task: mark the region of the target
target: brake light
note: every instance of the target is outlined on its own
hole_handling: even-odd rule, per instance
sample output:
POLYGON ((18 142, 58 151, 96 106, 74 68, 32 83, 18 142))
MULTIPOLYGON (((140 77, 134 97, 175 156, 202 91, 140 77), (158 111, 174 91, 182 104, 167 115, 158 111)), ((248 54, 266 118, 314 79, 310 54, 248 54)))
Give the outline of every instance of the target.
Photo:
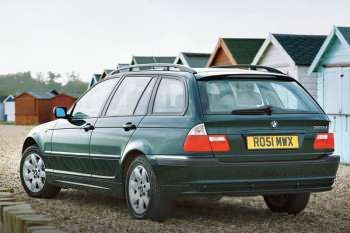
POLYGON ((187 152, 226 152, 230 150, 230 146, 226 136, 224 135, 208 135, 206 131, 205 126, 204 124, 198 124, 191 129, 186 138, 184 144, 184 151, 187 152))
POLYGON ((314 141, 313 148, 316 150, 334 150, 334 134, 332 133, 321 133, 317 134, 314 141))

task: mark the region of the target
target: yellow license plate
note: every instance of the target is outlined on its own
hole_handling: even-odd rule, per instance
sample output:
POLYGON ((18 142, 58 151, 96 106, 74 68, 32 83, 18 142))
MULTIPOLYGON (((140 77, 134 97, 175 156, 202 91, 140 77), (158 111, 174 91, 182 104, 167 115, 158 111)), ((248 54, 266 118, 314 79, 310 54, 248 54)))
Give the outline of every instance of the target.
POLYGON ((299 143, 298 136, 294 135, 281 135, 279 136, 247 136, 247 144, 248 150, 254 150, 273 149, 298 149, 299 147, 299 143))

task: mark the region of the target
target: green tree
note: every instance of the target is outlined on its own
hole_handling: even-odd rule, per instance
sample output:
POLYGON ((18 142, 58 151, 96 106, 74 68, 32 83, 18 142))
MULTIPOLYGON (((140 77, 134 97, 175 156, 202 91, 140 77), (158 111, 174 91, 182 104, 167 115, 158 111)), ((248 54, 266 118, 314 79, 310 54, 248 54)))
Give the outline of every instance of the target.
POLYGON ((73 72, 66 74, 68 82, 62 88, 64 92, 73 94, 74 96, 78 96, 84 92, 88 87, 87 83, 83 82, 79 79, 79 74, 78 74, 74 72, 73 72))
POLYGON ((69 73, 68 82, 64 85, 63 85, 57 81, 62 75, 53 72, 49 72, 46 78, 42 73, 37 73, 34 79, 30 72, 21 72, 19 73, 8 74, 4 75, 0 75, 0 96, 6 96, 10 94, 16 95, 21 93, 25 91, 42 92, 48 91, 52 89, 55 89, 60 92, 64 92, 71 95, 78 96, 84 92, 87 89, 88 85, 87 83, 83 82, 79 79, 79 75, 74 72, 69 73))
POLYGON ((61 74, 57 73, 57 74, 53 72, 49 71, 47 75, 48 75, 47 79, 48 79, 47 85, 49 89, 54 89, 60 91, 62 87, 62 84, 57 81, 60 77, 61 79, 61 74))

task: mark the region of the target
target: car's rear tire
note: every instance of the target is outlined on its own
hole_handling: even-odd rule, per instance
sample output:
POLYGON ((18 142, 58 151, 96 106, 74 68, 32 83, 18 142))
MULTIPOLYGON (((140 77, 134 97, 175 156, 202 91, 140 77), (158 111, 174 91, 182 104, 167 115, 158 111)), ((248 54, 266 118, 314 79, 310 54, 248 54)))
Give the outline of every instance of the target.
POLYGON ((34 146, 30 146, 24 150, 20 164, 20 177, 22 185, 25 191, 30 197, 39 198, 52 198, 58 195, 61 189, 61 188, 52 185, 48 183, 45 170, 45 164, 41 153, 37 146, 33 145, 34 146))
POLYGON ((125 187, 126 197, 128 209, 131 215, 136 219, 148 219, 161 222, 165 220, 170 212, 171 206, 171 199, 163 192, 162 192, 158 183, 157 178, 150 164, 145 157, 141 156, 131 162, 125 177, 125 187))
POLYGON ((293 214, 295 215, 299 213, 305 209, 308 203, 310 197, 310 193, 297 193, 295 194, 290 194, 270 195, 266 195, 264 196, 264 200, 266 204, 272 212, 285 212, 289 214, 293 214))

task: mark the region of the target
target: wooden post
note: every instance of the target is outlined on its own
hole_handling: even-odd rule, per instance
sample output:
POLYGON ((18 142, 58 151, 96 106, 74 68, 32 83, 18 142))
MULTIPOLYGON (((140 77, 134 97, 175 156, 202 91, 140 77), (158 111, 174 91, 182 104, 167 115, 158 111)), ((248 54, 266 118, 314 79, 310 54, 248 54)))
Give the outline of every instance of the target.
POLYGON ((24 205, 26 203, 22 202, 0 202, 0 233, 3 233, 4 232, 3 217, 3 208, 7 207, 8 206, 20 205, 24 205))
POLYGON ((9 192, 8 192, 0 192, 0 198, 6 198, 11 197, 9 198, 14 197, 14 194, 9 192))
POLYGON ((38 226, 47 225, 51 223, 52 221, 52 219, 41 215, 21 215, 23 216, 19 216, 16 218, 15 229, 14 233, 27 233, 27 228, 31 226, 38 226))
POLYGON ((68 233, 57 229, 50 229, 48 230, 39 230, 33 231, 30 233, 68 233))
POLYGON ((5 219, 7 216, 7 212, 11 211, 12 210, 26 210, 31 209, 31 206, 27 204, 17 204, 17 203, 13 205, 3 206, 1 213, 2 211, 2 218, 1 216, 2 221, 2 225, 3 233, 11 233, 14 231, 11 232, 11 227, 7 224, 5 224, 5 219))
POLYGON ((27 228, 27 233, 32 233, 38 231, 42 231, 47 232, 49 230, 57 230, 57 228, 53 226, 32 226, 27 228))
POLYGON ((12 197, 11 198, 7 197, 9 198, 0 198, 0 202, 16 202, 17 199, 12 197))
POLYGON ((18 216, 24 215, 35 214, 35 211, 30 208, 26 209, 16 210, 17 209, 7 211, 4 215, 4 219, 5 233, 7 232, 11 233, 14 232, 15 226, 15 221, 18 216), (6 230, 7 229, 9 230, 6 230))

